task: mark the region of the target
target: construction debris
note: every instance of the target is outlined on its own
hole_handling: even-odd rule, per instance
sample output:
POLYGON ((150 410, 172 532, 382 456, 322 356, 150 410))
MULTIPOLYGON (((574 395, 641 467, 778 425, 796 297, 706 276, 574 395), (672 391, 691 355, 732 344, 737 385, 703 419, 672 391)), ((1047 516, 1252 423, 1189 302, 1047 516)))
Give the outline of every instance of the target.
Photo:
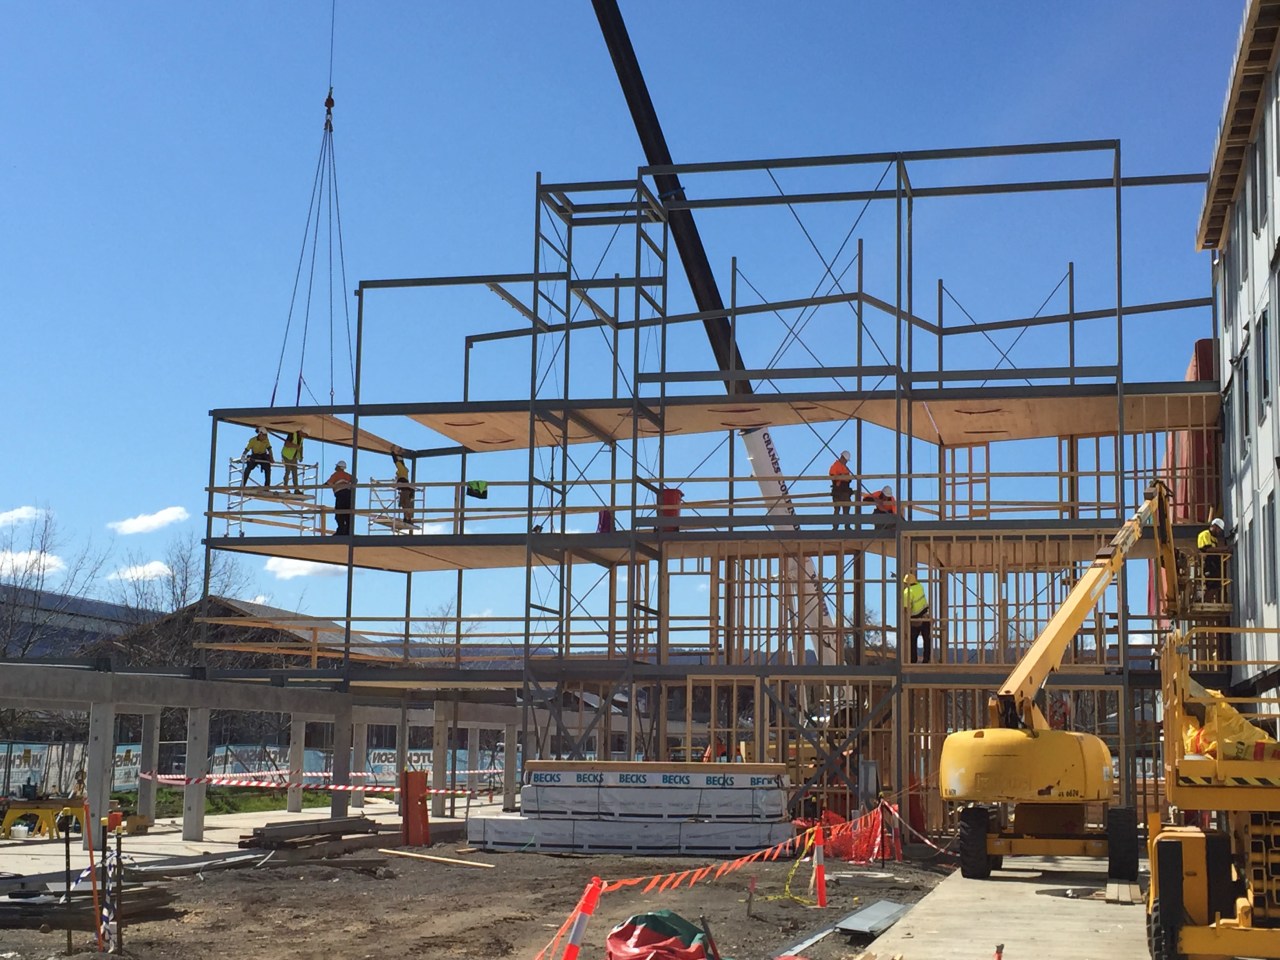
MULTIPOLYGON (((0 929, 47 929, 93 931, 95 927, 95 908, 93 896, 89 890, 73 891, 66 903, 58 893, 24 891, 0 898, 0 929)), ((182 913, 172 907, 174 896, 167 887, 155 884, 141 885, 126 885, 122 893, 120 910, 117 918, 123 925, 175 918, 182 913)))
POLYGON ((379 823, 367 817, 357 816, 318 820, 301 820, 270 824, 253 829, 251 835, 240 838, 239 847, 273 850, 280 849, 297 849, 328 842, 352 834, 364 835, 378 833, 379 823))

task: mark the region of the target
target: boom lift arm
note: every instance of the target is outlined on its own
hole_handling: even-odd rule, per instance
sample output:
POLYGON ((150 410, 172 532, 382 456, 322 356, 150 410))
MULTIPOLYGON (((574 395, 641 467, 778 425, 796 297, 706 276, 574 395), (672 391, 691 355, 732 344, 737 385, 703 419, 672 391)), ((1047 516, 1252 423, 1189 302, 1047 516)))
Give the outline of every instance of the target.
POLYGON ((1050 730, 1050 724, 1034 701, 1049 675, 1059 668, 1068 645, 1111 581, 1149 522, 1153 527, 1162 612, 1169 615, 1177 606, 1177 577, 1168 489, 1163 482, 1154 481, 1147 488, 1144 502, 1096 558, 988 705, 990 727, 1050 730))

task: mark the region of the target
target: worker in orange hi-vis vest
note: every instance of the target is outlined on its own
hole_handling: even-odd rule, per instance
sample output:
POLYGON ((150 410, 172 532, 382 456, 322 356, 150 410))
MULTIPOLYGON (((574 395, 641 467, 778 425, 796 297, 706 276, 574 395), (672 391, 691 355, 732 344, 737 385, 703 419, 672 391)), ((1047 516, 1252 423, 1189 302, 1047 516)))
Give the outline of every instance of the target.
POLYGON ((865 493, 860 497, 861 501, 874 504, 876 513, 897 515, 897 506, 891 486, 887 485, 880 490, 865 493))
POLYGON ((845 518, 845 529, 850 530, 851 526, 848 522, 851 509, 852 495, 852 474, 848 467, 850 452, 846 450, 841 452, 838 458, 834 461, 829 470, 829 475, 831 482, 831 492, 834 512, 837 516, 837 521, 833 523, 832 530, 838 529, 838 518, 842 513, 845 518))
POLYGON ((334 472, 324 484, 334 490, 336 522, 335 536, 348 536, 352 534, 351 521, 355 480, 346 470, 346 461, 339 460, 335 465, 334 472))

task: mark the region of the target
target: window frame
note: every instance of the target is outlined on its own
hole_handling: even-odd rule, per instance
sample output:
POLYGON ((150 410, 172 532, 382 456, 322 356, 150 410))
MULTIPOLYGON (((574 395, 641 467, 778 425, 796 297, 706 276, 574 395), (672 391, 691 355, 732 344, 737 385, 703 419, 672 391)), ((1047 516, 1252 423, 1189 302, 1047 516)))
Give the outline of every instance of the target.
POLYGON ((1279 574, 1280 558, 1276 556, 1277 544, 1276 515, 1276 494, 1274 488, 1269 494, 1263 508, 1263 534, 1262 538, 1263 588, 1264 603, 1276 604, 1280 578, 1279 574))
POLYGON ((1257 422, 1259 426, 1265 423, 1271 402, 1270 318, 1268 308, 1263 308, 1255 325, 1254 338, 1258 346, 1254 353, 1256 358, 1257 372, 1255 389, 1257 394, 1258 414, 1257 422))

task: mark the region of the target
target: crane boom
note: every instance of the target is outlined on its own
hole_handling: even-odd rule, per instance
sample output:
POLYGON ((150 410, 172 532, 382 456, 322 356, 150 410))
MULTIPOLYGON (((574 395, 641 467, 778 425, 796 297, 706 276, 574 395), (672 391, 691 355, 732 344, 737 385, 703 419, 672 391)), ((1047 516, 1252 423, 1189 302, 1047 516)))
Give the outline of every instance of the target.
MULTIPOLYGON (((707 254, 690 210, 669 210, 668 224, 699 312, 713 314, 702 321, 720 370, 745 370, 707 254)), ((672 166, 673 160, 616 0, 591 0, 648 163, 654 166, 672 166)), ((815 650, 822 664, 837 662, 838 632, 820 588, 816 568, 808 557, 801 563, 790 557, 783 562, 791 580, 810 587, 799 591, 797 616, 814 637, 815 650)), ((767 428, 740 431, 756 481, 772 515, 795 517, 795 511, 773 442, 767 428)), ((659 173, 653 178, 661 199, 683 195, 683 187, 675 173, 659 173)), ((748 379, 727 379, 724 384, 729 395, 750 395, 754 391, 748 379)))

